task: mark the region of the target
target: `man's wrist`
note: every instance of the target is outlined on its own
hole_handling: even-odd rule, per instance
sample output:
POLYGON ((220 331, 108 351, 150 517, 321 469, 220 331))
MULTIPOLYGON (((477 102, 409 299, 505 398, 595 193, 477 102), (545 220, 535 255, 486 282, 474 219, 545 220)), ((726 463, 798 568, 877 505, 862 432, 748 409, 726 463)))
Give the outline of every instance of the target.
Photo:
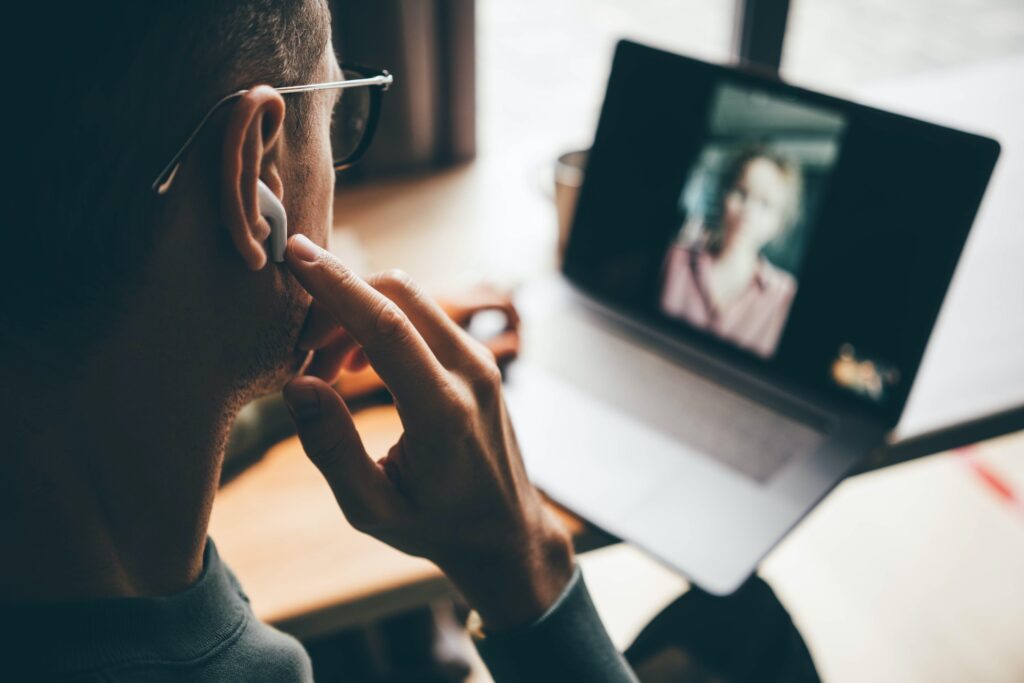
POLYGON ((575 566, 571 537, 560 522, 544 509, 542 524, 517 547, 508 548, 485 561, 472 565, 460 562, 454 567, 441 567, 480 616, 488 632, 504 631, 526 626, 543 616, 559 597, 571 580, 575 566))

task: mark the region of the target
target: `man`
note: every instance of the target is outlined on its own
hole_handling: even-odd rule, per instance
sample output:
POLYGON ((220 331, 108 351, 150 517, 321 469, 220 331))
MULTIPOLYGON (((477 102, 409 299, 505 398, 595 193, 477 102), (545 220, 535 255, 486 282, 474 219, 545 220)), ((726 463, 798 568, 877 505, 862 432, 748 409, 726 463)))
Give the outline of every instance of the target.
POLYGON ((334 180, 329 132, 338 89, 285 97, 273 87, 340 80, 323 1, 123 3, 52 10, 21 18, 8 65, 25 79, 10 86, 8 150, 16 177, 8 182, 1 336, 5 453, 0 465, 0 678, 10 680, 136 681, 311 680, 310 661, 297 641, 256 621, 243 594, 206 535, 227 432, 238 409, 256 396, 283 388, 304 445, 353 525, 405 551, 429 558, 444 570, 483 620, 482 652, 497 680, 635 680, 601 627, 576 569, 569 540, 526 478, 493 359, 402 274, 386 274, 363 282, 322 247, 330 230, 334 180), (324 381, 359 347, 394 396, 406 432, 380 463, 367 456, 342 398, 324 381), (268 262, 265 242, 270 230, 257 197, 261 180, 284 203, 291 233, 284 263, 268 262), (222 96, 245 89, 207 120, 159 192, 150 184, 201 116, 222 96))

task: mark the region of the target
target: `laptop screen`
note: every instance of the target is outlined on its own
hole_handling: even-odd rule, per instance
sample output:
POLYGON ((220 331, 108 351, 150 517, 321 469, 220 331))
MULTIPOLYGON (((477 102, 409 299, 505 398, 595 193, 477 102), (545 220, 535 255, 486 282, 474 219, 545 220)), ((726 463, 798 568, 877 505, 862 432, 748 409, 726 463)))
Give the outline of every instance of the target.
POLYGON ((898 419, 936 316, 999 150, 994 141, 871 109, 734 70, 673 55, 624 41, 618 47, 564 262, 566 275, 589 293, 717 355, 883 417, 889 425, 898 419))

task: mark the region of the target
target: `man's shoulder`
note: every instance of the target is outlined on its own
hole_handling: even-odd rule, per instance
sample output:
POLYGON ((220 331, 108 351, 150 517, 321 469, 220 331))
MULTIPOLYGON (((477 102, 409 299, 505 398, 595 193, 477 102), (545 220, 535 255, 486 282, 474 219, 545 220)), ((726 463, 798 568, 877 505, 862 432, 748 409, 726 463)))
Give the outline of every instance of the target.
POLYGON ((312 681, 312 666, 307 652, 296 639, 257 619, 238 583, 209 542, 204 557, 204 568, 198 580, 182 592, 168 596, 108 598, 62 603, 17 604, 0 610, 0 632, 12 635, 1 640, 4 654, 0 677, 13 673, 20 673, 11 680, 110 681, 212 681, 235 680, 260 681, 312 681))

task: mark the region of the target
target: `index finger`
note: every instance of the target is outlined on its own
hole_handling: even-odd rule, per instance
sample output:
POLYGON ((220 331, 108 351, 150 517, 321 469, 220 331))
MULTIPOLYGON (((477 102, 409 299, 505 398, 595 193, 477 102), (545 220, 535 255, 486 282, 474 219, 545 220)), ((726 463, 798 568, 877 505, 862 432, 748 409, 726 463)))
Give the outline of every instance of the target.
POLYGON ((288 242, 285 260, 292 273, 303 287, 335 316, 338 322, 363 348, 371 364, 400 404, 432 404, 438 396, 431 396, 432 401, 424 401, 423 390, 439 389, 443 385, 446 371, 402 310, 393 302, 370 286, 345 266, 331 253, 319 247, 302 235, 294 235, 288 242))

